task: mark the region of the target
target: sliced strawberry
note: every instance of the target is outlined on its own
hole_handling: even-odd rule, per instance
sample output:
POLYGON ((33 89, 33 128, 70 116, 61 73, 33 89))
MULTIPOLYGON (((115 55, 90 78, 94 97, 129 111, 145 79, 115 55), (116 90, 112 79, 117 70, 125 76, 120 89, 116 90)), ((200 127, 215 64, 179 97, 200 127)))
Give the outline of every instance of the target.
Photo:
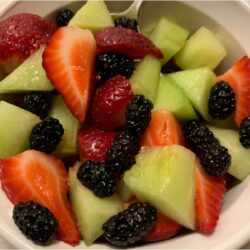
POLYGON ((159 241, 166 240, 173 237, 183 229, 183 226, 179 224, 171 219, 162 214, 163 213, 158 212, 157 217, 156 225, 153 227, 145 237, 143 240, 143 241, 148 242, 155 242, 159 241))
POLYGON ((125 124, 125 114, 128 103, 132 100, 132 96, 133 97, 130 84, 124 76, 118 75, 112 78, 111 78, 100 87, 97 91, 93 101, 92 108, 92 119, 95 126, 100 129, 110 131, 115 128, 119 127, 125 124))
POLYGON ((1 175, 0 175, 2 187, 11 202, 15 204, 22 201, 29 201, 31 200, 40 204, 48 208, 54 215, 58 221, 59 226, 57 236, 57 238, 73 246, 77 244, 81 238, 71 206, 67 198, 68 188, 68 175, 63 164, 59 158, 33 150, 29 150, 16 156, 6 159, 0 160, 1 175))
POLYGON ((54 24, 36 15, 28 13, 21 13, 9 17, 1 21, 0 22, 0 66, 6 73, 10 73, 36 50, 39 49, 40 45, 47 43, 51 35, 57 28, 54 24))
POLYGON ((80 158, 83 160, 105 161, 106 152, 111 146, 113 144, 116 133, 112 132, 107 132, 97 129, 93 127, 84 127, 86 128, 81 128, 78 132, 78 143, 80 154, 80 158))
POLYGON ((63 97, 67 106, 72 113, 80 122, 84 122, 88 109, 89 102, 92 87, 93 87, 92 77, 96 52, 96 45, 94 37, 90 31, 72 27, 64 27, 57 30, 51 37, 43 55, 43 65, 48 77, 57 90, 63 97))
POLYGON ((98 51, 99 53, 110 52, 116 52, 125 54, 132 58, 136 59, 140 59, 144 57, 148 54, 151 54, 158 58, 163 58, 163 54, 161 52, 149 39, 142 35, 130 29, 113 27, 109 27, 102 30, 96 34, 96 40, 98 51))
POLYGON ((240 126, 241 121, 248 116, 250 116, 250 59, 246 56, 244 56, 238 61, 227 71, 222 75, 217 78, 218 81, 221 80, 228 82, 233 90, 234 90, 236 97, 236 106, 235 119, 238 126, 240 126))
POLYGON ((196 215, 196 230, 203 233, 210 234, 214 231, 217 224, 219 218, 224 196, 226 189, 225 184, 226 186, 225 178, 221 177, 209 176, 202 168, 199 161, 197 160, 195 173, 196 191, 195 205, 196 215))
MULTIPOLYGON (((159 241, 166 240, 174 236, 182 230, 183 226, 182 226, 176 222, 159 212, 157 214, 157 218, 155 226, 150 230, 148 234, 144 237, 143 241, 148 242, 155 242, 159 241)), ((129 205, 139 201, 135 198, 132 198, 124 203, 123 206, 125 210, 129 205)))
POLYGON ((163 109, 158 109, 160 110, 154 110, 151 115, 151 120, 148 127, 145 132, 140 143, 144 146, 154 147, 155 146, 162 146, 175 144, 184 145, 184 137, 179 123, 176 118, 172 115, 172 113, 167 110, 163 109))

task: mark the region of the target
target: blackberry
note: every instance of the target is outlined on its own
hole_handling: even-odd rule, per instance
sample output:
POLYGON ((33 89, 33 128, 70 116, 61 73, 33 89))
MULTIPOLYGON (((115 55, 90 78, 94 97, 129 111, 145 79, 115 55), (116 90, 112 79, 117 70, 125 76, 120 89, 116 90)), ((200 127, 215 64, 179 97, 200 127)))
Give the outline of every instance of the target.
POLYGON ((116 186, 116 181, 114 176, 108 171, 106 166, 102 163, 89 160, 83 163, 78 170, 77 175, 77 177, 82 184, 94 192, 95 195, 99 197, 105 197, 112 196, 114 192, 114 190, 116 186))
POLYGON ((248 117, 247 117, 241 122, 239 130, 239 137, 240 135, 239 139, 242 146, 246 148, 250 148, 250 116, 248 117))
POLYGON ((73 13, 70 9, 63 9, 59 11, 58 12, 56 18, 56 22, 58 27, 60 27, 67 26, 70 20, 74 15, 74 11, 73 13))
POLYGON ((225 119, 227 118, 235 111, 236 105, 235 93, 234 92, 228 83, 223 81, 218 81, 211 89, 211 90, 208 102, 208 107, 209 113, 213 118, 218 119, 225 119))
POLYGON ((139 32, 139 28, 138 21, 135 19, 130 19, 124 16, 122 16, 115 19, 115 27, 119 27, 131 29, 135 31, 135 32, 139 32))
POLYGON ((195 153, 199 154, 201 153, 212 144, 218 144, 218 140, 214 137, 213 133, 207 128, 204 122, 197 120, 192 120, 187 122, 184 126, 183 130, 184 136, 188 144, 195 153))
POLYGON ((50 117, 46 117, 45 119, 33 127, 29 140, 30 144, 30 148, 33 149, 41 151, 45 153, 52 153, 60 142, 64 133, 64 130, 62 126, 58 120, 50 117))
POLYGON ((21 202, 15 205, 13 212, 13 218, 15 223, 25 236, 29 239, 38 244, 44 245, 48 243, 55 238, 57 230, 58 223, 54 216, 47 208, 40 205, 31 201, 26 202, 21 202))
POLYGON ((231 162, 231 157, 226 148, 218 144, 214 144, 209 147, 199 156, 202 166, 209 175, 216 176, 222 176, 226 174, 230 166, 231 162))
POLYGON ((136 242, 141 240, 145 236, 146 236, 150 229, 152 229, 156 222, 156 209, 149 204, 145 203, 138 202, 131 205, 125 210, 112 217, 103 225, 104 237, 111 243, 116 246, 122 247, 134 244, 136 242))
POLYGON ((176 72, 181 70, 182 69, 178 66, 176 64, 174 60, 175 59, 172 59, 170 60, 162 66, 161 71, 164 74, 168 74, 176 72))
POLYGON ((107 150, 106 157, 106 163, 114 174, 118 175, 131 167, 135 162, 135 155, 138 154, 140 148, 139 139, 137 136, 133 135, 128 131, 124 131, 120 132, 116 137, 114 142, 111 147, 107 150))
POLYGON ((131 76, 134 70, 135 64, 133 60, 129 57, 123 54, 122 54, 110 52, 108 53, 104 53, 98 56, 97 59, 97 70, 100 80, 104 81, 114 76, 118 75, 122 75, 128 78, 131 76))
POLYGON ((47 114, 49 110, 50 106, 50 100, 49 95, 41 92, 30 92, 32 93, 25 94, 24 97, 24 108, 29 111, 41 117, 45 117, 47 114))
POLYGON ((125 126, 127 130, 134 134, 139 135, 143 134, 143 133, 146 129, 150 121, 151 117, 151 111, 153 107, 153 104, 148 100, 143 97, 145 96, 139 95, 135 95, 130 103, 128 104, 126 112, 126 124, 125 126))

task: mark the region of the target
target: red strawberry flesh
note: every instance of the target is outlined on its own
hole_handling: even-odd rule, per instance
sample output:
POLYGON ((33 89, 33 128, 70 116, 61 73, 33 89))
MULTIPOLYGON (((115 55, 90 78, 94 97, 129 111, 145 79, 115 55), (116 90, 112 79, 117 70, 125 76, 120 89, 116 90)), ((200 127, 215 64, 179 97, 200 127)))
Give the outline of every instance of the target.
POLYGON ((84 30, 74 27, 64 27, 57 30, 51 37, 43 55, 43 65, 48 77, 58 92, 62 95, 67 106, 71 112, 80 122, 84 122, 87 114, 91 95, 93 86, 93 74, 96 51, 96 43, 93 34, 88 30, 84 30))
POLYGON ((15 204, 22 201, 24 202, 32 200, 48 208, 53 213, 59 224, 57 238, 73 246, 77 244, 80 240, 80 235, 75 218, 70 204, 67 198, 68 188, 68 174, 61 160, 55 156, 32 150, 29 150, 16 156, 9 158, 0 160, 1 175, 0 176, 2 188, 11 202, 15 204))
POLYGON ((236 103, 235 120, 238 126, 240 126, 241 121, 248 116, 250 116, 250 59, 246 56, 244 56, 238 61, 227 71, 222 75, 217 78, 218 81, 222 80, 228 82, 231 87, 234 91, 236 96, 236 103))
POLYGON ((52 23, 36 15, 27 13, 20 14, 14 15, 0 21, 0 67, 5 70, 6 73, 9 73, 31 55, 35 50, 39 49, 40 45, 47 43, 50 36, 55 31, 57 27, 52 23))
POLYGON ((99 161, 103 162, 105 159, 106 153, 107 151, 111 146, 113 144, 116 133, 112 132, 107 132, 97 129, 93 127, 84 127, 86 128, 81 128, 78 132, 78 143, 79 147, 80 157, 83 160, 88 160, 99 161))
POLYGON ((197 159, 196 164, 195 176, 196 188, 195 206, 196 214, 196 230, 203 233, 208 234, 213 233, 217 224, 220 214, 225 192, 226 192, 225 182, 225 178, 223 177, 209 176, 202 168, 199 161, 197 159))
POLYGON ((149 39, 142 35, 130 29, 113 27, 109 27, 102 30, 96 34, 96 40, 98 51, 99 53, 112 52, 116 52, 125 54, 132 58, 137 59, 143 59, 146 55, 151 54, 158 58, 163 58, 163 54, 161 52, 149 39))
POLYGON ((92 119, 95 126, 100 129, 110 131, 125 124, 125 114, 127 106, 132 99, 133 95, 132 96, 131 86, 127 79, 124 76, 118 75, 112 78, 111 78, 106 82, 97 90, 92 105, 92 119))

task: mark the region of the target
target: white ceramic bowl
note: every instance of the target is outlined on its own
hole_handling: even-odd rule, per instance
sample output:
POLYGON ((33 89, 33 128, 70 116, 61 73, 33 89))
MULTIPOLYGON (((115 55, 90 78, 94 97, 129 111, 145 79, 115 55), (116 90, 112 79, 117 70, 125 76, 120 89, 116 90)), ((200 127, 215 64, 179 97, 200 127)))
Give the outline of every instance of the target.
MULTIPOLYGON (((169 2, 171 1, 159 2, 153 1, 143 3, 141 15, 139 20, 142 28, 152 25, 162 16, 167 16, 174 19, 192 32, 202 25, 206 26, 220 36, 229 53, 218 70, 219 71, 223 70, 229 67, 238 59, 245 54, 250 55, 250 31, 249 27, 250 19, 250 12, 246 4, 242 2, 230 1, 211 1, 169 2)), ((210 236, 206 236, 196 233, 190 233, 176 237, 170 240, 157 243, 144 245, 139 247, 141 249, 202 249, 215 248, 219 249, 228 248, 239 248, 250 239, 250 177, 243 182, 232 189, 226 195, 221 216, 214 234, 210 236)), ((16 13, 25 12, 35 13, 53 19, 55 11, 59 8, 70 4, 74 10, 78 9, 82 4, 82 2, 70 3, 70 1, 33 1, 13 2, 1 0, 0 11, 0 16, 5 17, 16 13)), ((28 249, 33 248, 41 248, 41 246, 35 245, 30 241, 25 238, 14 224, 11 217, 13 207, 0 188, 0 234, 16 247, 28 249)), ((111 11, 116 11, 123 10, 130 2, 113 2, 109 1, 108 5, 111 11)), ((71 247, 61 242, 57 242, 45 248, 51 249, 68 249, 71 247)), ((100 244, 94 244, 89 249, 97 249, 110 248, 110 245, 100 244)), ((87 247, 82 241, 76 248, 82 249, 87 247)))

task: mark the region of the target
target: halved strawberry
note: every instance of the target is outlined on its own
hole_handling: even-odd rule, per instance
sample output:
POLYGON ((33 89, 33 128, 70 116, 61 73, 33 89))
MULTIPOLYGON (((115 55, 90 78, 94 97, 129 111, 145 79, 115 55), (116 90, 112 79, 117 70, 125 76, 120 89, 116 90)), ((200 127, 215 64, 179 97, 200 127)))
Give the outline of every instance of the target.
MULTIPOLYGON (((155 242, 159 241, 166 240, 174 236, 178 233, 183 229, 183 226, 174 221, 161 213, 162 212, 157 212, 157 218, 155 226, 150 230, 143 240, 145 242, 155 242)), ((132 198, 124 203, 123 206, 125 210, 129 205, 130 205, 136 202, 138 202, 138 198, 132 198)))
POLYGON ((96 43, 93 34, 88 30, 84 30, 74 27, 64 27, 57 30, 51 37, 43 55, 43 65, 48 77, 57 90, 63 97, 67 106, 72 113, 80 122, 84 122, 87 113, 91 91, 93 86, 92 77, 94 66, 96 51, 96 43))
POLYGON ((84 127, 79 130, 77 136, 80 155, 81 160, 85 160, 104 161, 105 159, 107 150, 110 148, 114 141, 116 134, 117 133, 111 132, 107 132, 97 129, 93 127, 84 127))
POLYGON ((154 110, 151 115, 151 120, 148 127, 145 132, 140 143, 144 146, 154 147, 155 146, 162 146, 175 144, 184 145, 184 137, 179 123, 176 118, 172 115, 172 113, 167 110, 163 109, 158 109, 160 110, 154 110))
POLYGON ((96 40, 98 51, 99 53, 110 52, 116 52, 125 54, 132 58, 136 59, 140 59, 144 57, 149 54, 151 54, 158 58, 163 58, 163 54, 161 52, 149 39, 142 35, 130 29, 117 27, 109 27, 102 30, 96 34, 96 40))
POLYGON ((227 71, 223 74, 218 77, 217 80, 223 80, 229 83, 231 87, 234 91, 236 95, 236 106, 235 119, 238 126, 240 126, 241 121, 248 116, 250 116, 250 59, 246 56, 244 56, 238 61, 227 71))
POLYGON ((214 231, 217 224, 219 218, 224 196, 226 189, 225 184, 226 186, 225 178, 221 177, 209 176, 202 168, 198 159, 197 158, 196 165, 195 173, 196 193, 195 201, 196 219, 196 230, 203 233, 210 234, 214 231))
POLYGON ((16 156, 6 159, 0 160, 0 165, 1 173, 0 178, 2 187, 10 201, 15 204, 22 201, 29 201, 31 200, 40 204, 48 208, 53 213, 59 224, 57 238, 73 246, 77 244, 80 239, 80 235, 76 221, 70 204, 67 198, 68 188, 68 175, 63 164, 60 159, 52 155, 45 154, 41 152, 33 150, 28 150, 16 156))

